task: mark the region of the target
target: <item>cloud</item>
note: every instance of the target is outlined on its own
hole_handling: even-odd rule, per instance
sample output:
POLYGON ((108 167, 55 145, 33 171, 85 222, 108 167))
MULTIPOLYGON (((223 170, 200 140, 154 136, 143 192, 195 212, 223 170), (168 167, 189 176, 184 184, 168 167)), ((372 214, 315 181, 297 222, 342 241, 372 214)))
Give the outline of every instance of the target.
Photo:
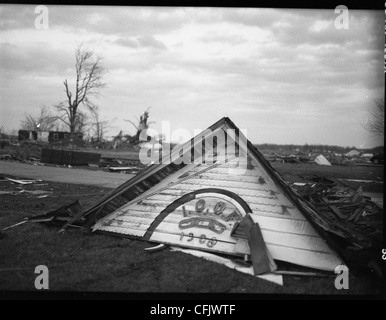
POLYGON ((114 43, 116 43, 116 44, 132 48, 137 48, 139 47, 139 43, 138 43, 137 39, 133 38, 119 38, 115 40, 114 39, 114 43))
POLYGON ((127 38, 118 38, 118 39, 114 41, 114 43, 132 48, 152 48, 156 49, 165 50, 167 49, 166 45, 161 41, 157 40, 154 36, 148 35, 144 35, 146 36, 142 36, 127 38))
POLYGON ((384 25, 384 15, 382 18, 382 12, 378 11, 373 12, 353 10, 349 11, 349 29, 336 29, 335 24, 335 20, 338 15, 332 10, 289 10, 281 21, 285 23, 285 27, 274 25, 272 29, 275 39, 283 44, 291 46, 296 46, 300 44, 321 45, 325 44, 340 45, 351 45, 362 48, 366 45, 379 45, 380 40, 380 36, 384 31, 381 26, 384 25))
POLYGON ((0 7, 0 30, 12 30, 26 28, 30 28, 34 27, 34 20, 37 15, 34 14, 34 6, 12 5, 8 5, 2 4, 0 7))
POLYGON ((63 81, 66 77, 72 82, 74 71, 74 49, 77 43, 82 43, 103 57, 102 61, 108 72, 106 79, 107 85, 96 102, 106 111, 106 117, 117 118, 117 127, 128 128, 122 119, 136 116, 151 105, 151 114, 159 125, 162 120, 169 120, 189 129, 204 128, 224 116, 230 116, 236 124, 248 129, 252 142, 300 143, 361 144, 367 135, 358 125, 372 99, 383 93, 384 84, 383 61, 383 29, 382 15, 378 12, 350 10, 350 26, 348 30, 338 30, 334 28, 335 10, 294 10, 231 8, 186 8, 49 6, 49 30, 35 30, 34 25, 34 6, 0 6, 0 104, 2 115, 7 115, 7 123, 17 126, 24 111, 64 100, 63 81))
POLYGON ((54 7, 49 7, 52 24, 58 27, 65 27, 78 30, 81 29, 107 35, 120 34, 127 36, 137 36, 143 34, 156 34, 170 31, 180 27, 186 20, 184 11, 178 8, 158 8, 136 7, 97 6, 86 7, 84 6, 56 6, 54 7), (70 15, 67 14, 70 10, 70 15))
POLYGON ((48 50, 44 50, 45 46, 37 43, 31 46, 22 46, 18 44, 13 44, 9 42, 5 42, 0 44, 0 70, 11 73, 15 75, 42 74, 63 74, 69 67, 73 65, 72 57, 69 57, 63 50, 51 48, 48 50))
POLYGON ((222 43, 232 45, 239 45, 247 42, 247 41, 242 35, 236 34, 230 34, 232 35, 226 34, 220 34, 216 35, 212 34, 208 34, 199 39, 205 43, 212 43, 210 44, 217 43, 222 43))
POLYGON ((232 9, 228 8, 222 10, 222 20, 229 22, 248 26, 253 27, 268 28, 272 27, 274 23, 280 22, 280 16, 284 14, 276 9, 262 8, 246 8, 232 9), (280 13, 280 15, 277 14, 280 13))

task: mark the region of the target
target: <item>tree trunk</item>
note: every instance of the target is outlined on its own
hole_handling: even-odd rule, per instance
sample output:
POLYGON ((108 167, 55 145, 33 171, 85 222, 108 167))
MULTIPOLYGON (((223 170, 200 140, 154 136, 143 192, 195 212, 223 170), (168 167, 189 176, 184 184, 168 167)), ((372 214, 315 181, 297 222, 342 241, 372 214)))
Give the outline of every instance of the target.
POLYGON ((75 123, 71 123, 70 128, 70 139, 74 140, 75 136, 75 123))

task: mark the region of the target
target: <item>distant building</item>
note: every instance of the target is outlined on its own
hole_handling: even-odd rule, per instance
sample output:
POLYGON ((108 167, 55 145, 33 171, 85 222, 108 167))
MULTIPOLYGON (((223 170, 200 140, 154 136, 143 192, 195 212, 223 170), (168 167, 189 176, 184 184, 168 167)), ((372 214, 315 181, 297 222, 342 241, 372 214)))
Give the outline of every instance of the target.
POLYGON ((59 144, 64 145, 72 143, 78 145, 83 143, 83 133, 76 133, 74 138, 71 142, 70 137, 70 133, 65 131, 52 131, 46 132, 42 131, 24 130, 19 130, 18 135, 18 141, 25 141, 29 140, 36 141, 42 141, 47 142, 51 144, 59 144))
POLYGON ((331 166, 331 163, 321 154, 315 158, 314 161, 319 165, 326 165, 331 166))
POLYGON ((37 140, 39 141, 43 141, 48 142, 49 132, 42 131, 38 131, 37 134, 37 140))
POLYGON ((57 131, 50 131, 48 136, 48 140, 50 143, 55 142, 57 142, 67 140, 69 139, 69 132, 57 131))
POLYGON ((19 130, 18 133, 18 141, 33 140, 37 140, 37 133, 36 131, 28 130, 19 130))
POLYGON ((48 135, 48 142, 51 144, 55 144, 59 143, 63 144, 67 144, 71 143, 78 144, 83 141, 83 134, 81 133, 75 133, 75 136, 72 142, 70 139, 70 133, 65 131, 50 131, 48 135))
POLYGON ((368 158, 369 159, 373 157, 375 155, 371 153, 365 153, 360 156, 363 158, 368 158))
POLYGON ((347 155, 345 156, 351 157, 355 157, 359 156, 361 152, 357 150, 354 149, 349 152, 345 154, 347 155))

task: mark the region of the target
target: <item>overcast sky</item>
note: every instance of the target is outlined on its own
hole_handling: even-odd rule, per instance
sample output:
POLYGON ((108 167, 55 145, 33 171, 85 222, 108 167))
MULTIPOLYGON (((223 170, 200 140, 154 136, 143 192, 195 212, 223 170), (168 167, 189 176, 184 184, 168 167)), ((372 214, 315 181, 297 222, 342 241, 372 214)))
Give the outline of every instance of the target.
POLYGON ((104 58, 103 63, 108 72, 105 79, 107 85, 94 102, 100 106, 102 119, 112 120, 113 127, 109 134, 117 134, 121 128, 125 133, 134 134, 133 127, 122 119, 133 120, 151 105, 149 120, 157 121, 152 127, 161 132, 161 121, 170 121, 172 129, 185 128, 193 135, 193 129, 204 129, 224 116, 228 116, 239 128, 246 129, 248 137, 253 143, 304 144, 325 144, 346 146, 369 147, 380 144, 362 127, 375 98, 384 97, 384 11, 349 11, 349 29, 337 29, 334 22, 338 15, 333 10, 265 9, 237 8, 188 8, 61 6, 49 6, 49 29, 41 30, 35 28, 35 5, 0 5, 0 125, 6 130, 17 129, 25 113, 38 114, 40 106, 51 106, 65 100, 63 80, 74 83, 74 50, 80 42, 104 58))

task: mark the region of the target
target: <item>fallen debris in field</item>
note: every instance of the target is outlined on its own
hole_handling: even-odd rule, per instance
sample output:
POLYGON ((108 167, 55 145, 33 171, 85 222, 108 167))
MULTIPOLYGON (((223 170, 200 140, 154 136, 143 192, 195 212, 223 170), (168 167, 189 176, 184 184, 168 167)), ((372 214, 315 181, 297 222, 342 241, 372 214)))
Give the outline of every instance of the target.
POLYGON ((31 156, 26 159, 27 161, 28 162, 34 164, 36 164, 36 162, 40 162, 40 158, 38 157, 31 156))
POLYGON ((136 173, 141 170, 144 166, 138 159, 121 159, 105 158, 106 157, 100 159, 99 167, 106 168, 110 171, 114 172, 129 173, 136 173))
POLYGON ((15 194, 19 192, 14 191, 0 191, 0 195, 9 194, 15 194))
POLYGON ((315 219, 325 231, 333 234, 342 240, 341 245, 347 249, 356 251, 360 250, 381 248, 383 239, 383 210, 368 197, 364 196, 361 187, 355 190, 337 181, 328 181, 320 179, 320 182, 303 184, 293 183, 292 188, 307 201, 310 206, 318 215, 319 219, 315 219))
POLYGON ((228 118, 223 118, 208 128, 204 136, 198 135, 198 139, 210 140, 230 128, 238 132, 237 138, 230 134, 227 138, 235 143, 235 150, 228 150, 224 139, 207 150, 202 143, 200 150, 193 150, 193 139, 175 149, 160 162, 150 164, 135 176, 120 186, 101 197, 98 201, 76 215, 68 219, 59 232, 63 232, 68 225, 76 223, 89 227, 94 231, 130 237, 136 237, 143 240, 228 255, 232 257, 250 257, 252 262, 252 271, 255 275, 276 270, 275 260, 282 261, 306 267, 332 272, 343 260, 333 247, 329 238, 319 231, 319 225, 306 217, 310 215, 301 200, 289 187, 279 174, 228 118), (192 161, 187 164, 179 161, 182 155, 190 157, 192 161), (243 234, 243 220, 251 216, 250 224, 247 223, 243 234))
POLYGON ((40 195, 36 198, 41 198, 49 196, 48 195, 53 193, 52 191, 40 190, 28 190, 22 189, 18 191, 0 191, 0 194, 20 195, 26 194, 29 195, 40 195))
POLYGON ((109 170, 114 172, 117 171, 138 171, 138 168, 136 167, 109 167, 109 170))
POLYGON ((145 248, 144 250, 148 252, 153 252, 162 250, 162 249, 166 248, 166 245, 164 244, 160 244, 158 245, 153 247, 145 248))
POLYGON ((40 195, 44 194, 45 195, 52 194, 53 192, 54 191, 40 190, 28 190, 22 189, 22 190, 18 192, 21 193, 25 193, 35 195, 40 195))
MULTIPOLYGON (((197 151, 193 149, 194 138, 173 151, 160 162, 151 163, 136 175, 115 189, 108 192, 87 208, 76 207, 74 212, 64 207, 35 219, 46 219, 46 223, 56 223, 62 227, 59 232, 63 232, 68 225, 89 228, 93 231, 134 238, 155 243, 177 246, 194 252, 198 256, 221 260, 224 264, 241 269, 256 276, 277 270, 276 262, 284 262, 299 266, 333 273, 338 265, 346 264, 346 250, 353 246, 366 266, 368 260, 367 249, 377 248, 382 237, 382 230, 378 229, 378 220, 382 218, 378 207, 363 194, 361 188, 355 190, 324 177, 313 176, 311 183, 297 183, 289 185, 227 117, 210 126, 206 136, 200 138, 211 139, 230 128, 238 132, 237 139, 231 135, 227 136, 237 148, 228 154, 226 142, 217 142, 216 148, 206 150, 203 143, 197 151), (245 261, 224 260, 207 252, 235 257, 246 257, 245 261), (178 161, 185 156, 191 160, 188 164, 178 161)), ((163 246, 157 246, 146 250, 151 252, 163 246)))
POLYGON ((13 158, 14 157, 10 154, 3 154, 1 155, 0 156, 0 160, 12 160, 13 158))
POLYGON ((222 118, 201 134, 177 148, 156 163, 150 164, 135 176, 100 199, 82 213, 94 231, 139 238, 143 240, 237 256, 249 255, 254 261, 253 265, 256 274, 275 269, 273 261, 278 260, 332 272, 343 260, 332 246, 332 242, 318 232, 318 225, 308 218, 308 213, 302 204, 283 179, 228 118, 222 118), (230 135, 215 146, 206 147, 202 144, 198 150, 193 150, 194 141, 201 139, 208 141, 230 128, 238 132, 237 138, 230 135), (246 234, 243 239, 231 233, 234 225, 248 215, 253 218, 252 235, 246 234), (234 142, 236 149, 227 149, 225 140, 234 142), (181 162, 181 158, 188 157, 191 161, 187 163, 181 162))
MULTIPOLYGON (((61 226, 65 223, 71 220, 81 212, 83 208, 80 202, 78 200, 68 205, 63 206, 53 211, 40 215, 28 217, 28 221, 35 222, 46 222, 55 225, 61 226)), ((79 224, 85 221, 82 219, 78 219, 79 224)), ((76 227, 81 227, 75 224, 71 224, 71 226, 76 227)))
POLYGON ((24 185, 26 184, 30 184, 35 183, 36 180, 21 180, 13 179, 5 177, 6 180, 16 183, 24 185))
POLYGON ((4 231, 12 228, 25 223, 28 221, 26 220, 20 222, 4 228, 0 231, 4 231))

